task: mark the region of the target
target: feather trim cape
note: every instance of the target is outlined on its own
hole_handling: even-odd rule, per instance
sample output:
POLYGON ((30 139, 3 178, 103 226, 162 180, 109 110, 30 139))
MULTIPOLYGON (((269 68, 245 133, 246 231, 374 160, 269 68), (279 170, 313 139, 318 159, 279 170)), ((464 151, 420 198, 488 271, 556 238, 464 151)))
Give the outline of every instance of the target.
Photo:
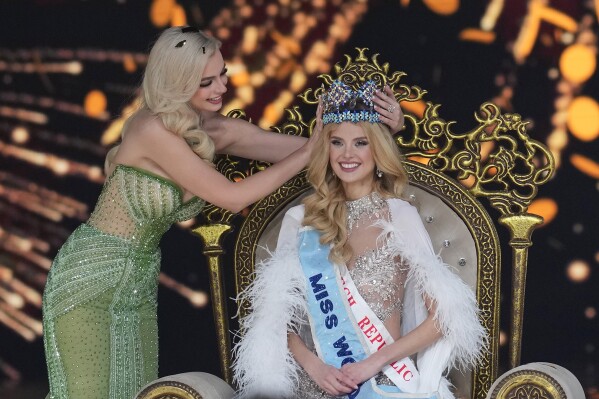
MULTIPOLYGON (((406 287, 402 320, 402 337, 427 319, 428 312, 423 299, 424 294, 436 303, 435 321, 444 336, 416 355, 420 378, 419 392, 431 392, 438 391, 442 399, 453 399, 449 384, 444 375, 450 367, 468 368, 476 364, 487 344, 486 332, 479 321, 476 300, 473 292, 434 252, 430 239, 415 208, 403 200, 388 200, 392 222, 381 220, 375 224, 382 229, 381 237, 386 237, 395 255, 400 255, 410 266, 406 287)), ((251 312, 241 320, 241 340, 234 346, 234 379, 240 389, 237 398, 289 398, 297 396, 296 390, 298 365, 293 358, 287 346, 287 331, 296 331, 307 311, 305 297, 306 288, 298 253, 298 236, 303 227, 304 206, 300 205, 290 209, 283 219, 276 250, 270 258, 257 266, 254 280, 238 299, 251 302, 251 312)))

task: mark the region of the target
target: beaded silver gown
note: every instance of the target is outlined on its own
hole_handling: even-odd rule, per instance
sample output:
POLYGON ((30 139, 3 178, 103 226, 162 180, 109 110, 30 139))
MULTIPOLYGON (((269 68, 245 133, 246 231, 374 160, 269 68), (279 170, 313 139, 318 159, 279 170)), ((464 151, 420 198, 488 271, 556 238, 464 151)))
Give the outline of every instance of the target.
MULTIPOLYGON (((400 338, 401 314, 405 283, 409 268, 398 259, 393 258, 386 239, 379 239, 381 229, 372 225, 380 220, 392 221, 387 202, 375 192, 354 201, 347 201, 348 217, 347 223, 349 234, 348 240, 354 255, 347 264, 347 269, 358 290, 363 298, 373 311, 384 324, 394 339, 400 338)), ((299 383, 297 390, 297 397, 302 399, 325 398, 332 399, 336 397, 327 394, 313 382, 305 371, 301 369, 298 375, 299 383)), ((300 336, 309 349, 316 353, 312 339, 309 324, 307 319, 300 329, 300 336)), ((383 373, 379 373, 376 377, 377 384, 395 386, 383 373)))
POLYGON ((107 180, 90 219, 76 229, 61 248, 52 265, 44 292, 43 307, 44 341, 50 386, 50 399, 128 399, 133 397, 141 387, 158 377, 156 300, 160 261, 159 240, 174 222, 186 220, 198 214, 205 202, 196 197, 184 203, 182 190, 172 182, 147 171, 123 165, 118 165, 107 180))

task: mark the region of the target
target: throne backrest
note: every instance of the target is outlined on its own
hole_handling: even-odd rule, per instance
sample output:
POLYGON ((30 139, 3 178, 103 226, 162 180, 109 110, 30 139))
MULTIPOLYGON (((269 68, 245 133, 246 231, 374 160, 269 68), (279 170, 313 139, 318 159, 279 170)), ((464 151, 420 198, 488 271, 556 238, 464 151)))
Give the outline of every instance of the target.
MULTIPOLYGON (((453 372, 452 377, 461 398, 484 399, 497 374, 499 351, 500 244, 493 221, 479 200, 484 198, 501 213, 500 222, 508 226, 514 239, 525 242, 539 219, 525 213, 536 192, 537 186, 548 180, 552 172, 553 161, 546 149, 526 135, 525 125, 518 114, 502 114, 494 104, 484 103, 475 115, 478 125, 466 133, 457 134, 451 131, 452 122, 446 122, 438 116, 439 105, 423 101, 426 90, 400 82, 406 74, 399 72, 390 73, 388 64, 379 64, 376 54, 368 60, 365 49, 358 49, 357 58, 345 57, 345 65, 336 64, 335 75, 319 75, 324 85, 315 90, 309 88, 298 97, 309 106, 310 119, 307 123, 298 105, 287 109, 287 121, 273 129, 280 133, 307 136, 314 125, 315 106, 322 91, 337 78, 350 85, 357 85, 371 78, 380 85, 389 84, 406 113, 406 129, 397 135, 396 142, 406 159, 404 163, 409 176, 409 185, 406 195, 417 208, 436 250, 442 258, 475 292, 481 312, 480 317, 490 339, 489 349, 476 369, 463 373, 453 372)), ((310 188, 303 172, 272 194, 255 204, 236 230, 234 259, 227 273, 234 273, 235 293, 223 288, 220 267, 222 252, 214 249, 219 246, 218 238, 237 221, 231 214, 213 207, 206 208, 206 217, 215 229, 208 235, 211 226, 195 230, 209 245, 206 254, 211 257, 213 303, 224 377, 230 381, 230 356, 229 331, 224 294, 234 298, 252 281, 255 265, 267 256, 275 247, 282 217, 288 208, 299 203, 310 188)), ((264 168, 264 164, 253 162, 242 172, 239 164, 224 157, 217 162, 218 169, 231 179, 236 179, 264 168)), ((519 336, 517 328, 512 333, 514 351, 519 355, 519 336)), ((239 310, 242 314, 247 311, 247 304, 242 304, 239 310)), ((244 116, 238 111, 229 116, 244 116)), ((526 261, 526 256, 514 258, 526 261)))
MULTIPOLYGON (((405 164, 410 177, 410 183, 405 195, 417 209, 430 236, 435 250, 450 267, 452 271, 459 275, 475 292, 480 291, 479 302, 482 310, 481 314, 490 336, 497 335, 495 312, 499 307, 498 297, 499 245, 494 227, 486 212, 474 198, 462 187, 441 174, 437 174, 417 163, 408 160, 405 164), (491 249, 484 257, 477 249, 482 246, 491 249)), ((312 191, 306 184, 302 189, 293 194, 279 197, 277 201, 267 198, 256 205, 249 214, 239 233, 244 238, 243 242, 237 242, 236 251, 235 272, 237 291, 243 290, 252 279, 254 266, 267 259, 276 247, 280 226, 285 212, 293 206, 300 204, 303 198, 312 191)), ((494 338, 492 347, 477 370, 453 371, 450 376, 460 398, 485 397, 481 394, 487 390, 486 381, 491 380, 497 365, 498 340, 494 338), (471 396, 476 391, 482 392, 477 396, 471 396)))

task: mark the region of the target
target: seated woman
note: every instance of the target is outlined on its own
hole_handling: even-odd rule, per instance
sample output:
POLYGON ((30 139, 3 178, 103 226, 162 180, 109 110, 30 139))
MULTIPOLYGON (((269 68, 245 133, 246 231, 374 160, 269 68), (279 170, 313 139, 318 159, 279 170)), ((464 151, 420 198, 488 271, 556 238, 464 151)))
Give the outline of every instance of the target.
POLYGON ((269 260, 257 267, 255 280, 241 297, 251 303, 251 312, 241 320, 242 338, 235 348, 234 374, 242 398, 328 398, 340 396, 351 398, 453 398, 448 381, 444 376, 450 367, 473 367, 486 344, 485 330, 480 323, 474 293, 435 255, 428 235, 415 208, 400 197, 408 179, 395 141, 373 110, 372 98, 376 85, 370 80, 356 91, 337 80, 322 97, 324 130, 315 146, 308 169, 308 179, 315 191, 301 205, 290 209, 283 219, 276 250, 269 260))

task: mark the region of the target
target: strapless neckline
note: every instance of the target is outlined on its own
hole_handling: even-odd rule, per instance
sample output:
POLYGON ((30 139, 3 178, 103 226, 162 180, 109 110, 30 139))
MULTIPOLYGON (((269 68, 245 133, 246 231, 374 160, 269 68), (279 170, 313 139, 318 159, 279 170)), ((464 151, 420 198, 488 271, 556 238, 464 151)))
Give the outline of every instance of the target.
POLYGON ((110 180, 115 173, 116 173, 118 169, 123 169, 139 173, 147 177, 155 180, 159 182, 168 186, 176 191, 178 195, 181 205, 184 206, 194 201, 199 200, 199 197, 193 195, 189 200, 185 201, 183 199, 185 194, 182 188, 172 180, 159 175, 148 170, 142 168, 118 163, 120 164, 116 164, 115 168, 112 173, 109 177, 110 180))

